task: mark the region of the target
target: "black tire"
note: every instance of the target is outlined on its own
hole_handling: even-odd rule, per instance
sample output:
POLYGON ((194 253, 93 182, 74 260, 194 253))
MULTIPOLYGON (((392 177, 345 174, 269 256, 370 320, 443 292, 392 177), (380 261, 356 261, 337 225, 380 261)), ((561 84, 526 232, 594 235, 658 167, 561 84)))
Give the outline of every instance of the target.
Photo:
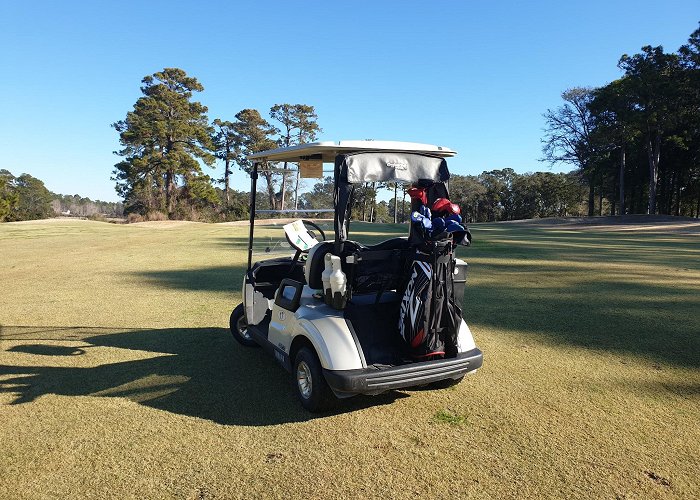
POLYGON ((455 386, 463 380, 464 376, 462 376, 456 379, 445 379, 434 382, 430 386, 437 389, 443 389, 455 386))
POLYGON ((243 304, 239 304, 232 312, 230 318, 230 330, 235 340, 244 346, 251 347, 258 345, 252 338, 248 332, 245 317, 243 304))
POLYGON ((295 357, 293 369, 293 373, 296 390, 297 395, 303 407, 312 413, 321 412, 330 408, 335 400, 335 396, 325 380, 320 363, 316 354, 313 350, 307 347, 301 347, 295 357))

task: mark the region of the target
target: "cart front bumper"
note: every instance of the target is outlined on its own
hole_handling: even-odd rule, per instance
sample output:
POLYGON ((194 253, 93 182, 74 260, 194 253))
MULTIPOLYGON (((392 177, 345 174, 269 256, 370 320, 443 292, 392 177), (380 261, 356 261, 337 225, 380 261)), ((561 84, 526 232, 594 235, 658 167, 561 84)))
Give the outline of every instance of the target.
POLYGON ((447 379, 457 379, 482 366, 483 360, 483 354, 477 347, 469 351, 460 353, 454 358, 412 363, 394 367, 385 368, 371 366, 363 369, 349 370, 323 370, 327 382, 334 392, 340 397, 358 394, 377 394, 391 390, 423 385, 447 379))

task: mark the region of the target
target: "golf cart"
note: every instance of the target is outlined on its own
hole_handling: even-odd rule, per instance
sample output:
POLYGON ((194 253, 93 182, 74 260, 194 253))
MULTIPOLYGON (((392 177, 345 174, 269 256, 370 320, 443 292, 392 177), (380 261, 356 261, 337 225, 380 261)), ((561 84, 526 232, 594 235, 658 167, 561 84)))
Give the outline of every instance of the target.
POLYGON ((319 142, 252 153, 250 220, 247 270, 243 285, 243 302, 231 313, 230 328, 235 340, 246 346, 261 346, 295 377, 297 393, 303 407, 312 412, 324 410, 334 399, 419 386, 445 387, 456 383, 482 365, 482 356, 461 313, 467 264, 453 255, 456 244, 468 245, 472 237, 462 224, 458 206, 449 202, 446 184, 449 178, 446 159, 456 153, 449 149, 424 144, 376 141, 319 142), (334 208, 327 210, 257 210, 257 213, 333 213, 334 236, 330 240, 316 222, 300 219, 284 225, 284 235, 295 254, 253 262, 258 173, 279 162, 298 163, 301 170, 321 172, 324 163, 334 163, 334 208), (408 237, 392 238, 370 247, 349 239, 350 216, 354 185, 368 182, 396 182, 410 184, 412 220, 408 237))

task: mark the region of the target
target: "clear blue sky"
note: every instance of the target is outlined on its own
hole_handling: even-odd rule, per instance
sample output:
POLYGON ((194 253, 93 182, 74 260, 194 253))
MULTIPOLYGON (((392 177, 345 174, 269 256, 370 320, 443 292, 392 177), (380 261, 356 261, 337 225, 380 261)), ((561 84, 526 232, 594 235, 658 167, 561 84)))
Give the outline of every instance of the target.
MULTIPOLYGON (((453 172, 468 174, 509 166, 519 172, 547 169, 539 159, 543 111, 560 105, 560 93, 571 86, 599 86, 620 76, 616 64, 621 54, 638 52, 643 44, 660 45, 674 52, 698 26, 700 7, 698 0, 657 2, 647 0, 554 2, 385 1, 265 2, 91 1, 79 2, 9 1, 0 1, 0 166, 16 175, 25 172, 42 179, 51 191, 106 200, 118 200, 110 174, 118 158, 111 153, 119 147, 116 133, 109 125, 125 116, 139 96, 140 79, 165 67, 180 67, 203 84, 206 90, 196 97, 209 108, 209 118, 232 119, 240 109, 252 107, 264 113, 275 103, 304 103, 316 106, 324 140, 356 139, 399 140, 432 143, 451 147, 461 153, 449 163, 453 172)), ((248 182, 239 171, 234 177, 235 188, 248 190, 248 182)))

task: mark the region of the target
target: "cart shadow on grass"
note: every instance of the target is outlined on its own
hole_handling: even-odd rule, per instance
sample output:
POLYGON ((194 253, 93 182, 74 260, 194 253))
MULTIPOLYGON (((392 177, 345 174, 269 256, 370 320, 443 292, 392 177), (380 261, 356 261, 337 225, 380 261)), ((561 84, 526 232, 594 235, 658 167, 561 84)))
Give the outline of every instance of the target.
MULTIPOLYGON (((0 363, 0 392, 11 393, 16 396, 12 404, 29 403, 43 395, 121 397, 146 406, 178 414, 207 419, 220 424, 255 426, 306 421, 317 417, 303 410, 295 398, 290 374, 275 365, 260 349, 242 347, 235 343, 227 328, 182 328, 121 331, 116 329, 29 327, 3 327, 0 340, 23 343, 5 350, 5 359, 10 353, 20 356, 27 354, 61 358, 61 365, 66 357, 87 359, 95 349, 109 348, 145 351, 146 359, 108 363, 90 367, 42 366, 15 366, 0 363), (79 347, 55 345, 67 341, 81 343, 79 347)), ((352 412, 366 407, 387 404, 406 395, 398 391, 375 397, 361 397, 341 402, 333 412, 338 413, 352 412)), ((26 365, 26 357, 20 364, 26 365)))

